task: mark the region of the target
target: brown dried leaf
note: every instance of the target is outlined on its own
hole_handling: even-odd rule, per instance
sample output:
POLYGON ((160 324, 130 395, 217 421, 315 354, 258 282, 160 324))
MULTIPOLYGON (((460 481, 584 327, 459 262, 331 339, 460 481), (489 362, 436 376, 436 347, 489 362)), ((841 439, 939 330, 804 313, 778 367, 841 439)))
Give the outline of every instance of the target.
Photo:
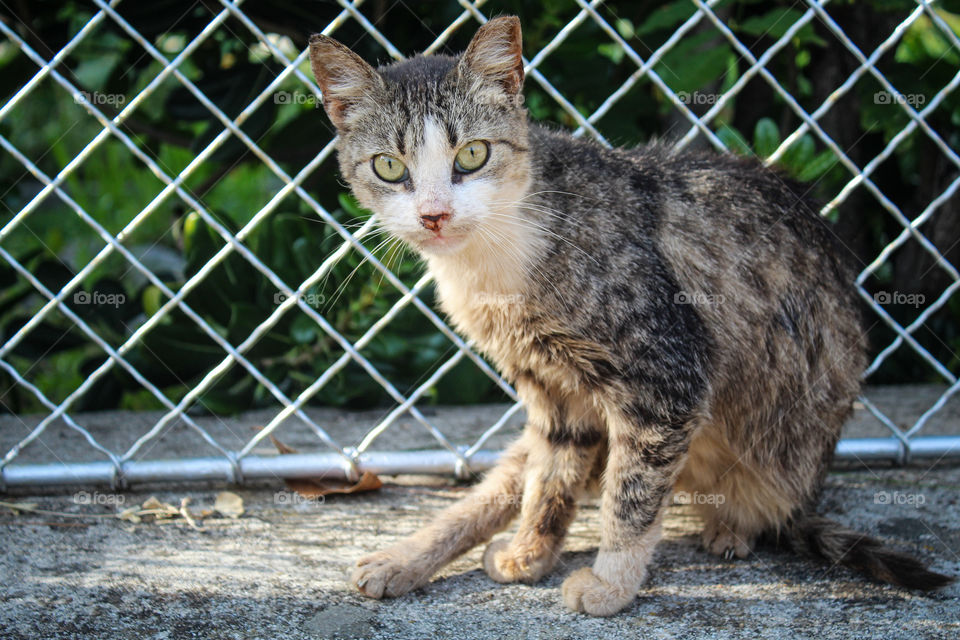
POLYGON ((270 439, 280 454, 288 454, 297 453, 297 450, 290 447, 281 442, 272 435, 269 435, 270 439))
POLYGON ((244 508, 243 499, 238 495, 233 492, 225 491, 219 493, 216 498, 214 506, 214 510, 227 517, 235 519, 240 517, 244 512, 244 508))
MULTIPOLYGON (((308 498, 315 498, 333 494, 349 494, 377 490, 384 484, 373 472, 365 471, 356 483, 338 480, 321 478, 301 478, 284 480, 288 489, 308 498)), ((298 453, 295 449, 284 444, 271 435, 270 439, 281 454, 287 454, 298 453)))
POLYGON ((383 484, 379 477, 368 471, 363 473, 359 480, 355 483, 330 479, 286 479, 285 482, 288 488, 306 497, 318 497, 333 494, 349 494, 376 490, 380 488, 383 484))

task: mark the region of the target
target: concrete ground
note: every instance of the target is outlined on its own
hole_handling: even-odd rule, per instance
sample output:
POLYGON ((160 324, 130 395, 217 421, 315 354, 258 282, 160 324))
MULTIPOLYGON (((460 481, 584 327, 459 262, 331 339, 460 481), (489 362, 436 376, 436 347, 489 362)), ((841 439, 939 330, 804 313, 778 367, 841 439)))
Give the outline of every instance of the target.
MULTIPOLYGON (((145 487, 119 494, 91 487, 25 491, 0 496, 1 501, 32 504, 37 509, 85 516, 73 518, 0 507, 0 638, 376 638, 380 639, 625 638, 960 638, 960 586, 955 584, 929 595, 871 582, 853 572, 764 547, 746 560, 726 561, 704 553, 698 545, 699 521, 687 505, 672 506, 647 582, 634 604, 618 616, 599 620, 566 611, 560 600, 560 583, 570 571, 590 563, 599 543, 597 501, 582 505, 557 570, 539 585, 496 584, 479 569, 480 547, 446 568, 425 588, 395 600, 376 601, 363 598, 345 580, 357 557, 392 543, 421 526, 437 511, 460 497, 467 487, 444 478, 386 477, 384 487, 375 492, 304 500, 286 490, 281 480, 243 489, 208 485, 145 487), (132 522, 108 517, 153 497, 178 507, 184 497, 199 529, 181 518, 132 522), (218 493, 227 488, 243 498, 243 514, 233 519, 212 511, 218 493)), ((869 469, 850 467, 830 473, 821 505, 822 513, 926 559, 936 570, 960 576, 960 466, 894 468, 881 464, 869 469)), ((98 437, 119 444, 135 438, 156 416, 117 413, 82 416, 98 437)), ((440 409, 432 417, 449 433, 464 434, 482 427, 491 409, 440 409)), ((902 388, 875 391, 905 425, 933 390, 902 388)), ((27 460, 42 461, 44 446, 64 459, 93 459, 69 436, 53 428, 27 460)), ((375 415, 318 413, 345 444, 354 443, 375 415)), ((407 421, 379 449, 430 446, 407 421)), ((265 416, 249 415, 217 423, 224 434, 250 434, 265 416)), ((200 454, 173 431, 149 455, 200 454)), ((960 433, 957 402, 952 402, 929 433, 960 433)), ((36 419, 0 418, 0 447, 36 419)), ((846 435, 880 435, 859 412, 846 435)), ((292 428, 280 436, 287 443, 306 448, 305 435, 292 428)))

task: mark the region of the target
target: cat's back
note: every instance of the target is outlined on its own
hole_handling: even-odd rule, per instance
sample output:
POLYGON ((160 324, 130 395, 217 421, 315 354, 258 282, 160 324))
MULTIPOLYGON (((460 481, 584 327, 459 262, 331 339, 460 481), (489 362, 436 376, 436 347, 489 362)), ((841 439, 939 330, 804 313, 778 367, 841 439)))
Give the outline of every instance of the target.
POLYGON ((530 137, 537 175, 531 191, 551 217, 540 220, 557 233, 552 251, 544 255, 544 269, 560 289, 578 292, 578 313, 588 327, 617 323, 614 311, 677 322, 689 311, 702 320, 718 346, 717 356, 734 370, 744 364, 741 354, 752 345, 766 345, 771 350, 786 339, 796 346, 789 356, 817 360, 824 344, 832 341, 838 352, 858 352, 862 350, 850 257, 801 185, 751 159, 716 153, 676 150, 663 142, 632 149, 608 149, 597 143, 533 126, 530 137), (823 338, 833 330, 835 339, 823 338))
POLYGON ((555 213, 550 226, 588 253, 615 253, 656 254, 684 272, 699 265, 706 277, 708 271, 724 272, 727 277, 758 280, 758 269, 769 268, 773 278, 779 270, 791 271, 797 277, 818 272, 848 289, 852 279, 848 255, 828 222, 819 215, 817 203, 808 195, 809 189, 754 159, 713 152, 676 150, 671 144, 660 142, 633 148, 606 148, 595 142, 533 125, 530 136, 536 176, 531 190, 544 208, 555 213))

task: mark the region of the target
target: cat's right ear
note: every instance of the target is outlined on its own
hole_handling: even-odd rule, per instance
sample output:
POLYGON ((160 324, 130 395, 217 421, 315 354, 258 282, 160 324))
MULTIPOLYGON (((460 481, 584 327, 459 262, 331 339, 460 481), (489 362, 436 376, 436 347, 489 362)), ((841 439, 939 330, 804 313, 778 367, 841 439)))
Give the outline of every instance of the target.
POLYGON ((322 92, 324 109, 335 126, 339 129, 343 128, 349 117, 349 111, 366 97, 383 87, 383 80, 373 68, 350 49, 333 38, 320 34, 314 34, 309 40, 311 65, 316 80, 322 92))
POLYGON ((464 53, 460 63, 461 70, 468 71, 498 85, 510 96, 518 95, 522 89, 524 77, 524 67, 522 59, 522 41, 520 21, 516 16, 505 16, 492 19, 479 28, 464 53))

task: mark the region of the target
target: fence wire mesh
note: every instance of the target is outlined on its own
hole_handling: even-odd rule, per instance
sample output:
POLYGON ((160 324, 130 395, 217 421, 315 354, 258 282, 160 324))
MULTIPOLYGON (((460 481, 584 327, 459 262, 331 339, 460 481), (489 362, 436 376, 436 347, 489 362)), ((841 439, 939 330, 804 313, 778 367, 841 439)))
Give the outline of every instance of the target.
MULTIPOLYGON (((319 102, 321 92, 308 72, 307 50, 291 53, 278 36, 245 13, 242 1, 221 0, 213 18, 172 57, 134 27, 118 10, 119 0, 94 0, 95 12, 53 56, 38 51, 18 25, 0 22, 7 45, 36 65, 36 72, 0 108, 2 123, 46 81, 60 86, 62 99, 76 102, 100 126, 100 132, 51 176, 2 134, 0 146, 43 186, 0 228, 0 256, 47 301, 0 346, 0 365, 11 379, 49 411, 4 454, 0 465, 9 484, 15 476, 17 457, 59 419, 85 439, 98 461, 107 458, 112 482, 123 485, 131 466, 170 425, 179 421, 194 430, 225 467, 230 481, 242 481, 254 448, 291 417, 308 426, 348 476, 357 472, 381 435, 402 417, 409 416, 430 433, 460 475, 477 468, 480 449, 522 406, 510 385, 421 298, 431 283, 427 275, 408 286, 362 240, 375 230, 372 218, 353 230, 338 220, 302 184, 334 151, 334 139, 320 141, 318 153, 293 176, 243 128, 246 122, 292 80, 301 83, 304 94, 319 102), (50 288, 3 244, 50 196, 59 199, 102 240, 103 247, 60 288, 50 288), (250 31, 262 49, 262 56, 283 69, 235 116, 224 112, 189 76, 190 57, 230 21, 250 31), (70 195, 69 180, 108 141, 118 142, 162 184, 155 197, 119 230, 109 228, 70 195), (125 124, 170 77, 202 104, 222 127, 180 171, 174 171, 142 145, 125 124), (171 196, 213 229, 224 245, 176 290, 127 245, 127 239, 171 196), (238 141, 275 176, 277 187, 271 198, 239 230, 231 230, 186 186, 191 175, 229 141, 238 141), (340 243, 303 282, 285 281, 245 243, 251 234, 290 195, 300 199, 339 235, 340 243), (102 360, 65 399, 54 401, 25 372, 10 363, 10 354, 55 311, 62 314, 102 351, 102 360), (62 63, 85 41, 95 40, 108 22, 118 27, 127 39, 157 63, 158 73, 120 108, 112 111, 72 80, 62 63), (132 349, 176 311, 198 327, 221 349, 220 359, 176 402, 138 370, 129 357, 132 349), (279 304, 244 336, 227 336, 187 303, 188 295, 231 255, 238 255, 277 289, 279 304), (163 294, 155 309, 115 347, 77 312, 84 280, 107 260, 118 256, 163 294), (400 296, 358 339, 350 340, 304 297, 350 254, 361 255, 400 296), (466 360, 471 362, 514 403, 473 442, 455 442, 418 405, 450 370, 466 360), (250 356, 251 349, 295 308, 307 317, 343 351, 331 366, 297 394, 279 387, 250 356), (76 401, 115 368, 123 369, 167 410, 124 451, 105 446, 85 426, 84 415, 72 411, 76 401), (453 353, 413 389, 404 393, 364 355, 364 348, 401 313, 411 308, 424 315, 453 346, 453 353), (244 369, 282 408, 239 449, 223 445, 188 412, 198 399, 235 366, 244 369), (308 402, 350 363, 356 364, 386 392, 395 405, 359 442, 341 443, 303 409, 308 402)), ((767 163, 778 163, 800 138, 810 133, 849 172, 845 184, 821 210, 827 216, 856 192, 865 191, 900 225, 901 231, 858 275, 857 290, 872 312, 895 333, 895 339, 878 353, 865 372, 867 380, 898 349, 913 350, 944 381, 946 389, 911 426, 900 427, 866 397, 863 405, 893 434, 886 452, 902 459, 925 425, 960 388, 958 377, 917 339, 916 333, 960 288, 958 270, 920 229, 957 193, 960 173, 915 216, 888 199, 876 177, 878 168, 915 132, 925 135, 951 164, 960 170, 959 155, 927 119, 960 84, 960 72, 923 104, 916 104, 881 72, 877 62, 894 49, 914 22, 930 21, 955 52, 960 51, 958 36, 936 8, 925 0, 905 9, 903 18, 874 51, 861 51, 831 16, 828 0, 808 0, 775 30, 778 36, 768 49, 756 52, 739 38, 715 0, 692 0, 694 12, 657 48, 642 52, 633 47, 599 0, 576 0, 577 13, 541 48, 525 59, 528 85, 536 85, 568 115, 577 135, 591 136, 609 147, 599 122, 642 81, 651 82, 672 106, 686 131, 676 139, 680 148, 703 140, 722 152, 730 145, 717 126, 717 118, 747 84, 760 78, 795 115, 801 124, 768 155, 767 163), (610 45, 636 67, 625 82, 613 89, 592 113, 582 113, 540 68, 573 34, 587 22, 599 27, 610 45), (834 36, 859 63, 855 71, 839 81, 828 98, 815 108, 806 110, 769 66, 801 30, 814 23, 834 36), (820 124, 838 103, 866 76, 878 82, 889 102, 899 105, 906 123, 869 162, 856 164, 820 124), (910 240, 920 244, 951 284, 909 323, 898 322, 864 283, 889 263, 892 254, 910 240), (671 88, 672 79, 663 77, 663 59, 686 40, 706 32, 721 35, 739 56, 743 67, 734 83, 711 96, 708 110, 696 109, 696 96, 671 88)), ((351 21, 377 42, 389 58, 401 60, 404 54, 391 43, 389 19, 375 24, 364 12, 363 1, 337 0, 342 11, 321 32, 333 36, 351 21)), ((441 51, 454 33, 471 30, 505 8, 481 1, 458 0, 458 16, 427 45, 423 53, 441 51)))

